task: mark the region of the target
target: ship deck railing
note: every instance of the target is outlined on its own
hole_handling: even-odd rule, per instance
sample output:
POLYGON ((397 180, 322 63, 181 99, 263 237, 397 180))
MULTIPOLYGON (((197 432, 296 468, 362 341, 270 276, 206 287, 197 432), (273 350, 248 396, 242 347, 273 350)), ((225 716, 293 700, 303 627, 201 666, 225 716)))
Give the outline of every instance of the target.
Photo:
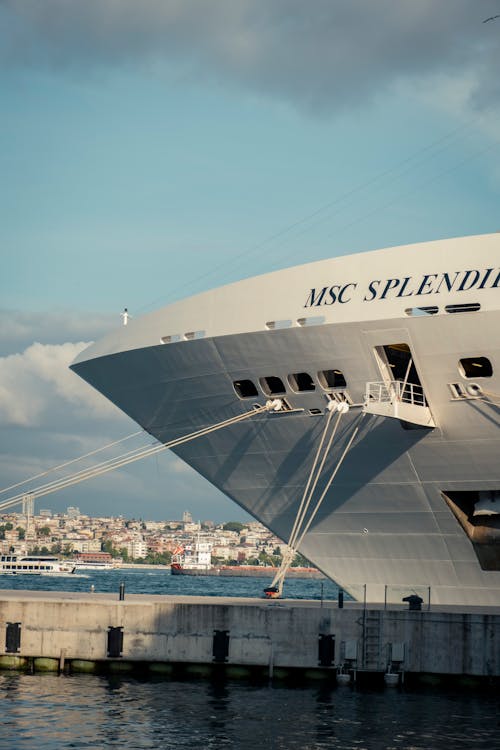
POLYGON ((379 402, 401 402, 417 406, 428 407, 423 388, 420 384, 415 384, 396 380, 391 382, 381 381, 366 383, 366 389, 365 400, 369 401, 373 400, 379 402))
POLYGON ((435 427, 435 423, 424 393, 422 385, 395 380, 390 382, 384 381, 367 382, 363 407, 365 413, 398 419, 410 423, 431 428, 435 427))

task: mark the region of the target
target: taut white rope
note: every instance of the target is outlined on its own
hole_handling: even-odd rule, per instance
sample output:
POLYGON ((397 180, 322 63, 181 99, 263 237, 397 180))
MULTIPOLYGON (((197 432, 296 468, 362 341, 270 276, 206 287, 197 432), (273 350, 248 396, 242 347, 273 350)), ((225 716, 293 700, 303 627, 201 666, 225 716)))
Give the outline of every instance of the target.
MULTIPOLYGON (((289 548, 287 552, 283 557, 282 563, 272 582, 270 589, 276 588, 275 595, 281 596, 283 588, 284 580, 297 549, 299 548, 312 523, 346 456, 359 430, 359 422, 352 433, 327 483, 306 523, 304 528, 301 530, 298 524, 293 539, 293 546, 289 541, 289 548)), ((302 511, 300 526, 303 521, 321 472, 332 444, 335 433, 343 411, 339 410, 339 415, 325 450, 321 464, 318 470, 312 487, 309 493, 309 497, 306 506, 302 511)), ((311 473, 312 476, 323 440, 322 440, 315 459, 311 473)), ((360 415, 362 420, 364 415, 360 415)))
POLYGON ((268 411, 278 411, 281 407, 281 402, 276 399, 267 401, 265 405, 215 424, 198 430, 163 444, 148 446, 141 448, 135 449, 115 458, 103 462, 94 467, 89 468, 38 487, 26 493, 22 493, 7 499, 0 504, 0 511, 18 503, 28 494, 36 498, 68 487, 80 482, 103 474, 149 456, 209 434, 215 431, 240 422, 268 411))
POLYGON ((87 453, 46 470, 38 474, 16 483, 0 490, 0 494, 4 493, 29 482, 35 481, 35 480, 66 467, 70 465, 116 445, 137 436, 143 432, 143 430, 139 430, 129 435, 114 441, 87 453))

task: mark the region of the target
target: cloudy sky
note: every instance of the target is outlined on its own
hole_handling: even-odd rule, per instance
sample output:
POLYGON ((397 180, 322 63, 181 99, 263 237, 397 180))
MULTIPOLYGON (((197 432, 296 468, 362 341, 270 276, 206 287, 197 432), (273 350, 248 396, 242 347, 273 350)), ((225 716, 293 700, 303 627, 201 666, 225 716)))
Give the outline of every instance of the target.
MULTIPOLYGON (((246 0, 0 0, 0 250, 0 489, 136 431, 136 426, 68 370, 68 365, 83 346, 120 323, 120 312, 126 305, 135 316, 180 297, 250 275, 321 258, 387 246, 500 229, 500 17, 500 0, 246 0)), ((38 506, 59 510, 77 504, 86 513, 106 512, 153 519, 179 517, 185 508, 201 519, 245 518, 245 514, 170 454, 41 499, 38 506)))

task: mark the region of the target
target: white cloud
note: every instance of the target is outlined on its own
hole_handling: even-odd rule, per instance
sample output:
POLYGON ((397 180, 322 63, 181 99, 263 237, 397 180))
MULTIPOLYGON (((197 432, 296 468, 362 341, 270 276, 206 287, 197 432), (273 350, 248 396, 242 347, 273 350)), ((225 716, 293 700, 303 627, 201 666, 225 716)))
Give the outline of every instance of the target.
POLYGON ((53 420, 53 425, 57 423, 56 417, 64 411, 69 418, 72 414, 76 417, 84 415, 106 419, 111 419, 116 416, 117 410, 103 397, 84 383, 69 369, 69 365, 88 344, 80 342, 55 345, 33 343, 21 353, 0 358, 0 419, 4 425, 15 425, 33 428, 53 420))
POLYGON ((118 316, 100 313, 78 313, 73 310, 39 313, 30 311, 26 312, 18 310, 0 310, 0 356, 21 351, 35 341, 45 344, 58 344, 62 341, 81 341, 82 337, 96 339, 119 324, 118 316))

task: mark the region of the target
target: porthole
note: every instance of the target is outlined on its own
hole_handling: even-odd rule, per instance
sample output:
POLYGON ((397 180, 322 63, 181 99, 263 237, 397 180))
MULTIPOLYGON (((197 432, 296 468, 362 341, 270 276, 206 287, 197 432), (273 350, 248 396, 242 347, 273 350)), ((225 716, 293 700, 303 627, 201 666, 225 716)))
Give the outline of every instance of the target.
POLYGON ((312 378, 308 373, 304 372, 295 373, 288 376, 288 379, 291 389, 296 392, 309 392, 315 390, 315 384, 312 378))
POLYGON ((258 392, 256 387, 252 381, 247 379, 242 380, 238 380, 233 382, 233 386, 235 391, 239 398, 249 398, 258 396, 258 392))
POLYGON ((282 380, 278 377, 274 376, 268 376, 259 379, 260 385, 264 393, 269 396, 276 395, 280 395, 285 394, 286 390, 282 380))
POLYGON ((493 374, 493 369, 490 360, 485 357, 473 357, 467 358, 460 359, 459 366, 459 370, 461 375, 466 378, 491 377, 493 374))
POLYGON ((337 388, 346 387, 347 383, 343 374, 340 370, 336 369, 329 370, 318 371, 318 378, 319 382, 323 389, 327 390, 333 388, 337 388))

